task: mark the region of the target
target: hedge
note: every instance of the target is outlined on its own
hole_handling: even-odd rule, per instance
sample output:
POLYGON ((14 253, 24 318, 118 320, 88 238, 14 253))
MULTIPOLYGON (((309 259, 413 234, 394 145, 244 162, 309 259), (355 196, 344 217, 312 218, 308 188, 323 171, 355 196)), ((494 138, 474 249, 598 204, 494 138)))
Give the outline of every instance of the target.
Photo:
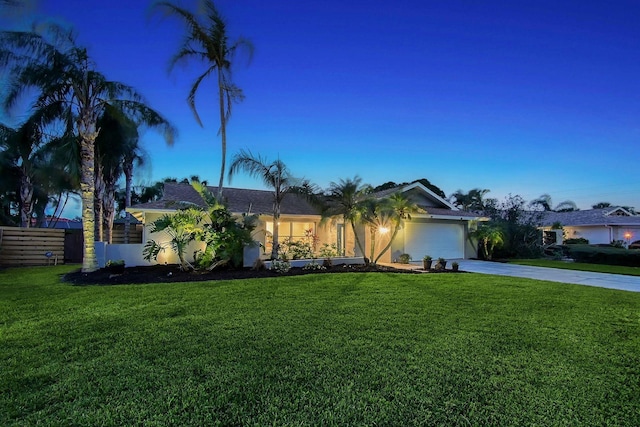
POLYGON ((569 256, 577 262, 600 264, 640 267, 640 251, 630 250, 611 247, 598 247, 594 246, 577 244, 578 245, 565 245, 569 256))

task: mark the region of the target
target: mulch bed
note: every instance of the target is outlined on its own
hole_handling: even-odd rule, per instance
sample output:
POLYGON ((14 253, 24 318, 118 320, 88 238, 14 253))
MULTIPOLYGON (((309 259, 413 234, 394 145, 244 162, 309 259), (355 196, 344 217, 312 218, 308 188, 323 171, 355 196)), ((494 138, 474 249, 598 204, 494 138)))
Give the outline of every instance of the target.
MULTIPOLYGON (((371 265, 336 265, 323 270, 305 270, 301 268, 292 268, 286 273, 279 273, 269 270, 238 269, 222 268, 211 271, 181 271, 177 265, 156 265, 152 266, 131 267, 126 268, 122 274, 116 274, 106 269, 102 269, 89 273, 82 273, 80 270, 63 275, 63 281, 77 285, 106 285, 129 284, 160 283, 199 281, 206 281, 293 276, 309 274, 323 274, 353 272, 388 272, 406 274, 421 274, 422 271, 395 268, 387 266, 371 265)), ((445 270, 446 274, 453 271, 445 270)))

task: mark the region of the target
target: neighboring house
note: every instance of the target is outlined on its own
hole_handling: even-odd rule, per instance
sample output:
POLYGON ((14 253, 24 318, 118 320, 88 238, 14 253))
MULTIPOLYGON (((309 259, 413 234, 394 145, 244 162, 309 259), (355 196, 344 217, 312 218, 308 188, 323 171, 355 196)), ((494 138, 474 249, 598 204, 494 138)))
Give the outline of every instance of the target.
MULTIPOLYGON (((412 218, 398 234, 390 250, 381 258, 380 262, 390 262, 397 259, 400 254, 407 253, 415 260, 421 260, 424 255, 451 259, 476 257, 476 249, 469 241, 470 222, 485 219, 475 214, 461 211, 418 182, 406 186, 375 193, 375 197, 382 198, 396 191, 403 191, 421 208, 421 212, 412 214, 412 218)), ((319 210, 297 194, 288 194, 282 202, 279 229, 280 243, 286 239, 310 242, 318 251, 324 244, 335 245, 344 255, 351 256, 362 256, 358 252, 350 225, 342 223, 342 217, 337 217, 323 222, 319 210)), ((270 252, 273 227, 273 191, 232 188, 223 188, 223 197, 230 211, 237 216, 246 213, 258 215, 259 222, 253 236, 261 245, 262 256, 266 257, 270 252)), ((191 185, 179 183, 165 183, 163 198, 157 201, 136 205, 127 210, 144 224, 142 242, 160 237, 149 232, 149 225, 164 214, 169 214, 182 207, 193 205, 205 207, 204 201, 191 185)), ((360 225, 359 235, 369 251, 369 231, 360 225)), ((376 243, 376 253, 389 241, 380 235, 376 243)), ((170 254, 165 254, 165 258, 158 261, 172 263, 178 260, 170 254)), ((187 253, 198 248, 197 243, 187 253)), ((210 188, 214 195, 216 189, 210 188)))
POLYGON ((607 244, 617 240, 622 241, 627 245, 632 242, 640 239, 640 216, 633 214, 621 207, 611 207, 607 208, 566 212, 544 212, 541 229, 548 232, 554 224, 560 224, 563 228, 564 239, 579 238, 587 239, 590 244, 607 244))

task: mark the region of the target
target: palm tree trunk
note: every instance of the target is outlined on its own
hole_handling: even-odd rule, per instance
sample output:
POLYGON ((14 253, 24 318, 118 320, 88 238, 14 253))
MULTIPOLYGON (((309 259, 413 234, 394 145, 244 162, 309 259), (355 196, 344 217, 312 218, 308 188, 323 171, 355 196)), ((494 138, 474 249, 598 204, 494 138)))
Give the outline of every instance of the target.
POLYGON ((103 222, 104 234, 105 242, 112 244, 112 233, 115 214, 115 184, 109 184, 106 189, 103 200, 103 222))
POLYGON ((91 272, 97 270, 98 266, 95 250, 95 218, 94 214, 95 182, 94 178, 95 170, 95 139, 97 135, 94 124, 93 127, 85 118, 85 123, 81 123, 80 138, 81 174, 80 187, 81 191, 82 209, 83 239, 84 237, 83 257, 82 272, 91 272))
POLYGON ((389 250, 400 228, 399 226, 395 226, 394 230, 387 245, 383 248, 373 262, 376 265, 378 261, 384 253, 388 250, 389 250))
MULTIPOLYGON (((131 206, 131 196, 133 168, 133 162, 129 163, 127 160, 123 166, 123 170, 125 177, 125 210, 131 206)), ((128 211, 126 213, 124 229, 124 243, 127 244, 129 243, 130 228, 131 220, 131 215, 128 211)))
POLYGON ((365 260, 365 263, 369 263, 365 255, 365 251, 359 237, 357 232, 356 227, 355 221, 351 220, 350 221, 350 222, 356 243, 357 246, 365 260))
POLYGON ((273 239, 271 257, 272 260, 278 259, 279 243, 279 226, 280 210, 280 206, 274 206, 274 211, 273 220, 274 218, 273 227, 273 239))
POLYGON ((219 103, 220 117, 220 123, 221 145, 222 150, 221 157, 221 169, 218 190, 217 198, 220 203, 222 203, 222 196, 224 175, 226 166, 226 150, 227 146, 226 141, 226 118, 224 104, 224 85, 222 73, 222 70, 218 70, 219 103))
POLYGON ((29 176, 25 173, 23 173, 21 178, 20 187, 20 204, 21 226, 23 228, 29 228, 31 224, 31 217, 33 210, 33 184, 31 181, 29 176))
POLYGON ((96 240, 101 242, 105 241, 104 236, 103 220, 104 216, 103 202, 105 193, 105 185, 102 174, 102 168, 97 160, 95 165, 94 194, 94 212, 95 218, 94 222, 95 230, 95 236, 96 240))
POLYGON ((370 258, 369 258, 373 264, 375 264, 374 257, 375 250, 376 236, 375 238, 376 234, 377 231, 375 227, 370 227, 370 258))

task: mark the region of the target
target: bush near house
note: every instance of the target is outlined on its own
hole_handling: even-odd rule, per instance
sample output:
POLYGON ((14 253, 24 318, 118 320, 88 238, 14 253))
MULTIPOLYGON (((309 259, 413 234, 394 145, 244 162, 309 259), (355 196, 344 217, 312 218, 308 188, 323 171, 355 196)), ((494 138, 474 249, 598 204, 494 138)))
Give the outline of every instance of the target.
POLYGON ((613 247, 602 247, 586 245, 565 245, 568 255, 576 261, 579 262, 599 264, 618 265, 625 266, 640 267, 640 253, 635 251, 630 251, 626 249, 622 249, 613 247))

